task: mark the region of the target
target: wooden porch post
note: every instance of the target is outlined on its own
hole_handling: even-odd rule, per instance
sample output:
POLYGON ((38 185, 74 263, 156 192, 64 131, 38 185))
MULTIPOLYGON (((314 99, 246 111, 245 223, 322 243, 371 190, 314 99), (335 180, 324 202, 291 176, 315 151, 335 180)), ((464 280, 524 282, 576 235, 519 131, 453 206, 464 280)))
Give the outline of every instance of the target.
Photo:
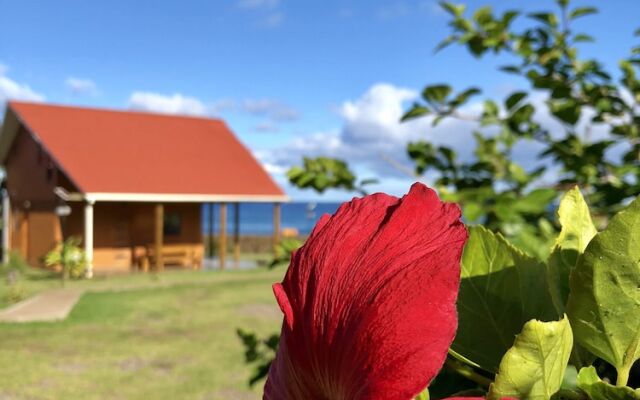
POLYGON ((280 243, 281 223, 281 203, 274 203, 273 216, 273 249, 275 252, 276 246, 280 243))
POLYGON ((240 203, 234 203, 234 231, 233 244, 234 260, 234 264, 235 268, 239 268, 240 264, 240 203))
POLYGON ((94 201, 87 200, 85 204, 84 211, 84 248, 85 256, 87 261, 87 265, 86 276, 90 279, 93 275, 93 263, 94 237, 94 201))
POLYGON ((214 253, 214 234, 215 214, 214 203, 209 203, 209 215, 208 238, 208 256, 213 259, 214 253))
POLYGON ((164 270, 164 263, 162 251, 163 249, 163 241, 164 219, 164 208, 163 204, 159 203, 155 205, 155 252, 156 264, 155 266, 157 271, 161 271, 164 270))
POLYGON ((218 255, 220 263, 220 269, 225 269, 226 265, 227 237, 227 203, 220 203, 220 218, 219 249, 219 253, 218 255))

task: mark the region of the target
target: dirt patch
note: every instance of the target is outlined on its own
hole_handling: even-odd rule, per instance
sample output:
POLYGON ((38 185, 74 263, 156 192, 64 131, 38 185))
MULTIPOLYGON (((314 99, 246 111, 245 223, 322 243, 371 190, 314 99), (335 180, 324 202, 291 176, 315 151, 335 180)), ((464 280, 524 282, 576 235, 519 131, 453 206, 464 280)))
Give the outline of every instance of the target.
POLYGON ((122 370, 128 372, 136 372, 146 368, 150 368, 163 373, 169 373, 175 368, 175 363, 171 361, 158 359, 150 360, 145 359, 138 357, 132 357, 123 360, 118 363, 118 367, 122 370))
POLYGON ((275 305, 269 304, 263 304, 257 303, 255 304, 250 304, 244 305, 238 308, 237 311, 239 314, 254 318, 277 319, 282 319, 282 313, 280 309, 275 305))
POLYGON ((79 374, 84 372, 89 369, 89 365, 87 364, 70 362, 72 363, 58 363, 55 368, 58 370, 62 371, 69 374, 79 374))

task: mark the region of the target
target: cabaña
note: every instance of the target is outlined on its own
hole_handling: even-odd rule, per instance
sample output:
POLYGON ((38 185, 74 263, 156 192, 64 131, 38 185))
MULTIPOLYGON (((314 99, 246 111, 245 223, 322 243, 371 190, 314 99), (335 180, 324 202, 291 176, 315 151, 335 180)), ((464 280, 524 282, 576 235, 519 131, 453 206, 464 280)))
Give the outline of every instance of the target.
MULTIPOLYGON (((31 265, 42 265, 43 256, 60 241, 72 236, 81 238, 89 263, 88 273, 104 271, 127 271, 134 267, 162 269, 166 263, 195 267, 201 266, 204 250, 201 216, 203 205, 219 204, 220 248, 226 249, 226 225, 227 203, 238 207, 239 202, 269 202, 274 204, 274 241, 279 233, 280 204, 288 198, 222 120, 214 119, 17 102, 8 102, 0 138, 0 162, 5 168, 5 186, 3 192, 3 219, 5 226, 2 242, 5 258, 10 251, 18 251, 31 265)), ((238 229, 235 223, 234 244, 238 246, 238 229)), ((220 251, 220 262, 224 266, 224 251, 220 251)))

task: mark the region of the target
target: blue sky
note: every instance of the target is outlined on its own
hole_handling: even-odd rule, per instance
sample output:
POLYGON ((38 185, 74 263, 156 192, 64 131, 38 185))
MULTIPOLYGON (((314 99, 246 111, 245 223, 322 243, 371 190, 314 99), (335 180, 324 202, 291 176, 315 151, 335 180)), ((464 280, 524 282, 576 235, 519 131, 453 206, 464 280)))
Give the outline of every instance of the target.
MULTIPOLYGON (((286 180, 281 173, 304 154, 346 156, 362 176, 380 175, 383 179, 375 189, 402 194, 410 182, 382 160, 382 155, 405 162, 401 144, 416 137, 416 131, 430 139, 466 148, 466 137, 452 132, 471 130, 471 126, 445 126, 439 131, 430 131, 425 124, 398 126, 397 117, 425 84, 447 82, 458 88, 481 86, 485 96, 502 96, 522 83, 494 70, 505 60, 487 58, 477 62, 458 47, 434 54, 433 47, 448 34, 446 16, 432 0, 343 1, 243 0, 213 1, 172 1, 150 0, 70 1, 0 0, 0 100, 19 98, 69 104, 180 113, 222 117, 284 186, 286 180)), ((640 4, 637 0, 595 1, 574 1, 575 5, 596 4, 602 13, 575 23, 575 28, 593 34, 599 42, 583 46, 585 55, 598 55, 612 69, 631 47, 633 30, 639 26, 640 4)), ((538 2, 512 1, 473 1, 466 2, 471 9, 489 3, 499 10, 513 8, 531 11, 555 6, 551 0, 538 2)), ((314 194, 287 189, 294 199, 315 198, 314 194)), ((347 198, 343 193, 329 193, 321 199, 347 198)))

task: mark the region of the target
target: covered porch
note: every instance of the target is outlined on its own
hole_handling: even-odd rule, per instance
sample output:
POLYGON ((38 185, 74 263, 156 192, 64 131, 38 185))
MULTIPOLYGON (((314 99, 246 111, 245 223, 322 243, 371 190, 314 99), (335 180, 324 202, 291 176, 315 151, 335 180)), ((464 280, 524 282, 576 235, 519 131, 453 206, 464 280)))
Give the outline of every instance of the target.
POLYGON ((187 268, 240 268, 242 252, 241 243, 241 203, 267 203, 271 205, 273 214, 270 251, 279 242, 281 233, 281 204, 287 198, 271 196, 262 198, 242 196, 220 196, 201 198, 169 196, 91 196, 66 194, 61 196, 70 207, 70 215, 61 218, 63 237, 76 236, 82 237, 88 264, 87 273, 91 277, 95 272, 140 271, 145 272, 154 271, 161 272, 168 266, 177 266, 187 268))

